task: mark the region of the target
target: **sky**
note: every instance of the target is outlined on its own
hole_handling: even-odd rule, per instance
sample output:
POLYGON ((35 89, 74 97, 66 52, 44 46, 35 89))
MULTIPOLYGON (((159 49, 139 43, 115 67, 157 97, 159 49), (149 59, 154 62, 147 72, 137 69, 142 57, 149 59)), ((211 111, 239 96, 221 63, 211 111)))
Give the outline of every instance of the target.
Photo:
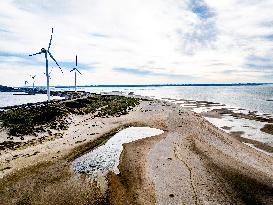
POLYGON ((45 59, 43 55, 29 56, 29 54, 39 52, 42 47, 48 48, 52 26, 54 30, 52 44, 50 51, 63 69, 63 74, 51 59, 49 61, 51 73, 50 85, 74 85, 74 74, 69 72, 75 65, 75 55, 78 55, 78 69, 83 73, 77 77, 78 85, 115 84, 148 84, 183 83, 234 83, 257 82, 273 82, 273 0, 267 0, 38 0, 0 0, 0 84, 11 86, 22 86, 26 80, 32 85, 31 75, 37 75, 35 85, 46 85, 45 66, 45 59))

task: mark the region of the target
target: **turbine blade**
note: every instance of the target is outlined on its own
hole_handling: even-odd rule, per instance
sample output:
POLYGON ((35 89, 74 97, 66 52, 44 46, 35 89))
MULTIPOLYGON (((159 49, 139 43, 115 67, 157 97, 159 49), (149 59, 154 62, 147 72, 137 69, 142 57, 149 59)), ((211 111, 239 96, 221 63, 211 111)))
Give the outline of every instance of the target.
POLYGON ((76 56, 76 68, 77 66, 77 54, 76 56))
POLYGON ((53 27, 52 29, 51 38, 50 39, 48 49, 49 50, 51 46, 53 35, 53 27))
POLYGON ((47 51, 49 55, 59 68, 63 74, 63 72, 62 69, 58 63, 53 56, 49 51, 47 51))
POLYGON ((76 71, 78 71, 82 76, 82 73, 76 68, 75 67, 76 71))
POLYGON ((38 52, 36 53, 28 55, 31 56, 42 54, 42 52, 38 52))
POLYGON ((74 67, 71 71, 70 69, 70 72, 74 71, 75 69, 74 67))

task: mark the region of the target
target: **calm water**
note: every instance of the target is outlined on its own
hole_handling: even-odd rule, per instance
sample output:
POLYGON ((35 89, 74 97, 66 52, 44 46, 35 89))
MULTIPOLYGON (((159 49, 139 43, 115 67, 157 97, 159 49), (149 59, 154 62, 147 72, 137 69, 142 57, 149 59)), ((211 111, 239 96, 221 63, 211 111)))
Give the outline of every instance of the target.
MULTIPOLYGON (((193 87, 195 86, 169 87, 147 87, 139 88, 128 87, 118 88, 114 87, 102 88, 98 87, 90 88, 80 88, 77 90, 83 90, 87 91, 101 93, 99 92, 119 91, 126 92, 124 93, 134 92, 135 94, 153 97, 159 99, 166 98, 179 99, 196 100, 209 101, 224 104, 228 107, 232 107, 243 108, 247 110, 253 111, 257 111, 261 113, 266 113, 273 114, 273 101, 266 101, 269 100, 273 100, 273 85, 264 85, 262 86, 201 86, 193 87)), ((46 101, 46 95, 41 94, 37 95, 23 96, 16 96, 11 93, 0 93, 0 107, 11 105, 23 104, 24 103, 46 101)))
MULTIPOLYGON (((23 104, 30 103, 42 102, 47 100, 47 95, 45 94, 27 95, 14 95, 13 96, 14 92, 0 92, 0 107, 4 107, 8 106, 19 105, 23 104)), ((51 98, 54 99, 58 99, 61 97, 57 97, 55 96, 51 98)), ((17 92, 16 94, 18 94, 17 92)))
POLYGON ((214 102, 224 104, 228 107, 244 108, 244 109, 252 111, 257 111, 261 113, 268 113, 273 114, 273 101, 266 101, 269 100, 273 100, 273 85, 268 85, 264 86, 214 86, 216 87, 208 86, 204 86, 196 87, 192 86, 178 87, 157 87, 135 88, 85 88, 84 90, 100 92, 101 91, 111 91, 109 90, 123 91, 127 93, 132 92, 136 94, 147 96, 151 96, 158 99, 166 98, 179 99, 195 100, 206 101, 214 102))

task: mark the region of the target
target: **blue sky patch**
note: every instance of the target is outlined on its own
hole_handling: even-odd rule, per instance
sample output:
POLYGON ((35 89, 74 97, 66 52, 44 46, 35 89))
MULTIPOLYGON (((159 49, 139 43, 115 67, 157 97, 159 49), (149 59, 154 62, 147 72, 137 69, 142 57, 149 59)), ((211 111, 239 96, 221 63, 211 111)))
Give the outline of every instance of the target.
POLYGON ((190 8, 192 12, 196 14, 199 18, 206 19, 214 16, 215 15, 213 11, 209 8, 203 0, 192 0, 190 3, 190 8))
POLYGON ((109 36, 105 34, 101 33, 94 32, 96 33, 91 33, 92 36, 102 38, 108 38, 109 36))

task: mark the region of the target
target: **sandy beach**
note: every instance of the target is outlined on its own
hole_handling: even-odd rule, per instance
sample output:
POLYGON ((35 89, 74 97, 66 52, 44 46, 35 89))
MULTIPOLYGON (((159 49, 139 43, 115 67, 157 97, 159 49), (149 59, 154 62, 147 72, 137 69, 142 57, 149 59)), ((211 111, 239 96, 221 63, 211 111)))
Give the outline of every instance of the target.
MULTIPOLYGON (((67 130, 62 131, 61 137, 35 145, 16 150, 7 150, 1 151, 0 160, 0 198, 1 204, 273 204, 273 158, 265 153, 259 151, 243 143, 237 138, 228 134, 212 125, 200 115, 178 105, 162 101, 152 100, 150 101, 142 101, 127 114, 116 117, 97 117, 93 118, 94 114, 74 115, 68 115, 69 126, 67 130), (73 170, 71 165, 74 159, 90 151, 104 142, 120 130, 129 126, 147 126, 163 130, 164 134, 135 141, 124 145, 119 166, 120 174, 109 173, 108 178, 108 187, 104 190, 86 174, 76 174, 73 170)), ((1 136, 6 137, 6 129, 1 129, 1 136)))

